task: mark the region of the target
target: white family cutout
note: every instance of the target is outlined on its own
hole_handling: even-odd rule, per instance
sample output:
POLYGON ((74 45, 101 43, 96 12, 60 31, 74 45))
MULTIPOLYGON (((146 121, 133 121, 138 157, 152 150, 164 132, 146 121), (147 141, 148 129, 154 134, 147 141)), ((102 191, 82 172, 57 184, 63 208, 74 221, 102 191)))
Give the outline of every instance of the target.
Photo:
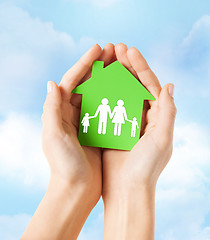
POLYGON ((83 133, 87 133, 88 131, 88 127, 90 126, 90 122, 89 119, 94 118, 96 118, 99 114, 98 133, 99 134, 106 134, 107 120, 108 116, 108 114, 110 119, 112 119, 112 123, 114 123, 114 135, 120 136, 121 134, 121 125, 126 123, 124 122, 127 121, 131 123, 132 123, 131 130, 131 137, 135 137, 137 127, 138 128, 139 128, 138 123, 136 117, 133 117, 133 120, 128 120, 126 110, 124 106, 124 101, 120 99, 120 100, 117 101, 117 106, 114 107, 113 112, 111 112, 111 108, 108 104, 108 100, 107 98, 103 98, 100 105, 98 107, 94 116, 89 116, 89 113, 85 113, 85 115, 83 118, 81 123, 83 127, 83 133))

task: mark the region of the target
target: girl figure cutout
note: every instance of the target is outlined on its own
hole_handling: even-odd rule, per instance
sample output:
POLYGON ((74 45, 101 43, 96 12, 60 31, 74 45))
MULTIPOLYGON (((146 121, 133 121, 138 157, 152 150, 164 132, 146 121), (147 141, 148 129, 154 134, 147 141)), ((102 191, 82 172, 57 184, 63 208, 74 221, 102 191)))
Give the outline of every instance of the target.
POLYGON ((139 128, 138 123, 136 117, 133 117, 133 120, 126 120, 132 123, 131 132, 131 137, 135 137, 137 127, 138 128, 139 128))
POLYGON ((90 113, 85 113, 85 115, 82 120, 81 123, 84 128, 83 129, 83 133, 87 133, 88 131, 88 126, 90 126, 89 119, 93 118, 94 117, 90 117, 89 114, 90 113))
POLYGON ((113 120, 112 118, 112 123, 116 124, 114 126, 114 133, 115 137, 116 135, 120 136, 121 134, 121 125, 124 124, 125 124, 125 120, 127 120, 127 116, 125 107, 122 105, 124 105, 124 101, 122 100, 118 100, 117 102, 117 106, 114 107, 112 114, 113 120))

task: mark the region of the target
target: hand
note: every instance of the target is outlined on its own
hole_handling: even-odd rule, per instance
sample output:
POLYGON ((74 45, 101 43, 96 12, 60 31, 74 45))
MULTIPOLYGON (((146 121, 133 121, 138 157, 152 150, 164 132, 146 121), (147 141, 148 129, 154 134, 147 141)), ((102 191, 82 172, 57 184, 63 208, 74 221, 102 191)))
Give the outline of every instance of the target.
POLYGON ((141 127, 141 138, 131 151, 122 151, 118 150, 104 149, 103 154, 103 196, 106 197, 106 194, 110 194, 121 191, 127 191, 128 188, 137 189, 140 184, 145 184, 151 187, 154 187, 160 174, 169 160, 172 152, 174 123, 176 112, 176 108, 174 104, 173 97, 169 95, 169 90, 173 88, 172 84, 168 84, 162 90, 158 80, 139 51, 133 47, 128 50, 126 45, 122 44, 118 44, 115 48, 117 60, 123 64, 134 76, 138 78, 141 82, 150 92, 156 99, 156 101, 145 102, 144 107, 141 127))
POLYGON ((87 217, 101 195, 102 176, 101 171, 101 150, 98 148, 80 146, 77 136, 79 120, 81 96, 70 94, 77 84, 89 78, 92 64, 94 60, 103 60, 107 65, 111 61, 114 51, 114 46, 108 43, 103 50, 97 45, 91 48, 63 77, 59 87, 53 82, 48 82, 48 92, 44 107, 44 112, 42 117, 43 123, 43 149, 49 163, 51 171, 51 176, 49 185, 46 193, 21 239, 77 239, 79 233, 87 217))
POLYGON ((156 99, 156 101, 146 101, 144 105, 141 127, 141 138, 131 151, 125 151, 108 149, 104 149, 103 154, 103 197, 105 208, 105 238, 110 240, 115 239, 148 239, 150 240, 154 238, 154 210, 155 188, 159 176, 171 157, 173 141, 173 136, 174 122, 176 113, 176 109, 173 98, 173 84, 168 84, 162 88, 157 78, 148 65, 146 61, 138 50, 133 47, 128 50, 126 45, 122 44, 117 44, 115 49, 117 60, 127 68, 150 92, 156 99))
POLYGON ((101 48, 97 45, 95 45, 64 75, 59 86, 59 88, 55 82, 48 82, 48 94, 43 109, 43 114, 42 118, 43 122, 43 135, 42 133, 43 150, 48 160, 51 171, 51 178, 58 178, 67 184, 72 186, 72 182, 78 188, 87 189, 87 191, 92 191, 90 202, 94 205, 97 202, 101 194, 101 154, 100 149, 89 147, 84 147, 79 144, 77 133, 77 127, 79 123, 79 107, 77 103, 74 103, 75 100, 69 101, 72 95, 71 92, 78 83, 85 80, 87 76, 86 75, 90 69, 93 61, 99 58, 102 52, 101 48))
POLYGON ((82 146, 79 144, 78 137, 78 131, 80 111, 81 97, 76 94, 71 94, 71 91, 79 84, 87 80, 90 76, 92 64, 94 60, 100 60, 108 64, 113 55, 114 47, 112 44, 108 44, 102 51, 98 44, 94 46, 64 75, 58 88, 55 82, 50 82, 48 88, 49 90, 46 101, 44 105, 43 122, 43 150, 49 162, 51 170, 51 176, 61 179, 67 183, 73 183, 89 192, 89 197, 92 205, 95 205, 101 196, 102 179, 101 172, 101 150, 98 148, 82 146))
POLYGON ((125 120, 127 121, 131 123, 132 123, 132 120, 126 119, 125 120))

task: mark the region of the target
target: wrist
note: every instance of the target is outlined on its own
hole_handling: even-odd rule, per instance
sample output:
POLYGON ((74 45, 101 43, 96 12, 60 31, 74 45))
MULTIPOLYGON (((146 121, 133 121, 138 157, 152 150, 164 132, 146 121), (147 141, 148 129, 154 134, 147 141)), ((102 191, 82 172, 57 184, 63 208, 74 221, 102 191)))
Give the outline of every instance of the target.
POLYGON ((138 199, 145 196, 149 196, 153 197, 155 196, 156 184, 144 183, 140 184, 139 183, 136 187, 134 184, 129 185, 127 184, 113 188, 110 187, 110 188, 103 189, 103 195, 104 204, 115 201, 115 199, 120 199, 124 201, 124 202, 129 201, 133 199, 138 199), (131 197, 132 195, 132 199, 131 197))
POLYGON ((92 209, 95 205, 100 197, 99 195, 97 199, 96 194, 90 194, 91 189, 91 185, 89 183, 75 182, 70 182, 56 175, 52 174, 50 178, 49 184, 48 186, 47 193, 54 194, 61 197, 67 201, 71 200, 83 205, 92 210, 92 209))
POLYGON ((124 204, 131 202, 135 202, 137 200, 142 198, 149 197, 152 199, 156 196, 155 195, 156 185, 155 185, 142 184, 137 187, 127 187, 115 189, 111 190, 112 189, 108 189, 105 191, 103 191, 103 200, 105 205, 110 204, 112 204, 118 201, 119 201, 124 204))
POLYGON ((154 239, 155 200, 155 188, 151 188, 147 186, 143 185, 137 190, 129 190, 126 192, 115 192, 113 196, 106 194, 108 195, 103 196, 105 209, 105 239, 114 240, 134 239, 154 239), (116 231, 117 228, 120 231, 116 231))
POLYGON ((90 201, 88 201, 87 194, 83 187, 70 184, 70 183, 54 175, 51 175, 49 185, 46 193, 35 213, 27 229, 22 238, 23 239, 68 239, 68 236, 71 236, 71 239, 77 239, 79 233, 87 218, 89 214, 92 209, 92 205, 90 201))

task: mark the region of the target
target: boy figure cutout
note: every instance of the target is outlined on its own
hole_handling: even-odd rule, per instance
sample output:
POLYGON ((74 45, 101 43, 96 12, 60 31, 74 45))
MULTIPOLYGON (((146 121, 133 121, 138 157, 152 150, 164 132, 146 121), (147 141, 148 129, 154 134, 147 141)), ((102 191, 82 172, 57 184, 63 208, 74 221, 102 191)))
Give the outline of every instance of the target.
POLYGON ((138 128, 139 128, 138 123, 136 117, 133 117, 133 120, 126 120, 132 123, 131 132, 131 137, 135 137, 137 127, 138 128))

